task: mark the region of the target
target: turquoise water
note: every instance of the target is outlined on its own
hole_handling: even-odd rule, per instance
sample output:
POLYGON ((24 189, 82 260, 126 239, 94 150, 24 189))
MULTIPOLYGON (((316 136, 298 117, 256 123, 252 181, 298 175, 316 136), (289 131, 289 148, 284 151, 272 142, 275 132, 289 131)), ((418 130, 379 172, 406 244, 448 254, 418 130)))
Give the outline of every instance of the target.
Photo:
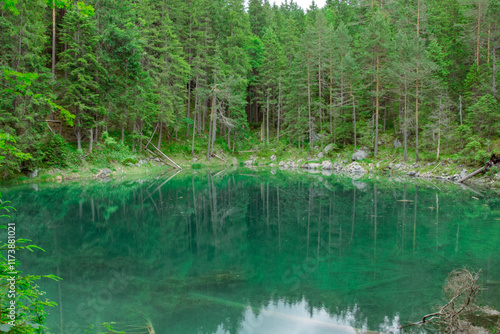
POLYGON ((372 180, 353 180, 333 175, 304 175, 279 171, 275 174, 240 169, 218 173, 203 171, 172 174, 140 180, 27 185, 2 189, 3 199, 10 200, 18 210, 13 219, 18 227, 18 237, 31 239, 47 252, 25 253, 20 259, 25 272, 40 274, 55 274, 63 278, 61 282, 45 281, 40 285, 59 306, 49 311, 48 324, 52 333, 83 333, 92 326, 115 321, 114 328, 129 333, 145 332, 148 319, 157 333, 348 333, 365 330, 386 332, 402 324, 416 321, 443 302, 442 286, 449 272, 463 266, 484 272, 482 283, 488 288, 481 296, 482 303, 500 308, 500 199, 495 192, 475 193, 457 186, 419 181, 405 182, 388 179, 372 180))

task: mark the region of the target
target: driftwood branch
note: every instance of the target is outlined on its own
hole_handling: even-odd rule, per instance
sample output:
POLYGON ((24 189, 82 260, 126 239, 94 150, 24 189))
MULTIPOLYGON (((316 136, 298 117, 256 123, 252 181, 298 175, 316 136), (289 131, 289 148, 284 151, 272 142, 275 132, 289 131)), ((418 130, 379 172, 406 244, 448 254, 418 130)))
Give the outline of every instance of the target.
POLYGON ((500 167, 500 157, 498 157, 494 154, 492 154, 489 161, 481 168, 467 175, 461 179, 456 182, 458 183, 462 183, 467 180, 481 173, 483 173, 487 172, 494 166, 500 167))
POLYGON ((399 327, 400 329, 412 326, 419 326, 431 323, 435 320, 446 326, 445 333, 456 333, 460 330, 462 325, 460 319, 461 314, 469 309, 474 305, 473 303, 476 297, 481 290, 477 283, 482 270, 480 270, 476 273, 472 273, 464 268, 459 270, 456 270, 449 274, 446 284, 444 288, 445 294, 449 297, 453 296, 449 301, 436 312, 423 316, 421 321, 409 324, 399 327))

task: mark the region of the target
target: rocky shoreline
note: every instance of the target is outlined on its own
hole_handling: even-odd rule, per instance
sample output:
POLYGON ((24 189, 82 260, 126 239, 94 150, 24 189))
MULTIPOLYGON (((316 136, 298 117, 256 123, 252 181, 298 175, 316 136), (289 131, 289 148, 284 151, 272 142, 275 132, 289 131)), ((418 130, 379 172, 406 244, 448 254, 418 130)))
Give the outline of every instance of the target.
MULTIPOLYGON (((309 173, 320 173, 326 176, 336 173, 347 175, 356 179, 360 178, 366 174, 374 174, 395 175, 430 180, 438 180, 448 182, 457 183, 473 170, 462 165, 454 165, 448 162, 426 163, 390 162, 385 164, 380 162, 375 163, 367 162, 368 153, 361 149, 352 155, 352 161, 342 160, 337 161, 325 159, 323 154, 319 154, 314 157, 309 157, 308 161, 302 159, 278 161, 275 155, 271 156, 270 161, 263 161, 254 156, 244 162, 243 165, 248 168, 261 167, 266 167, 277 168, 281 170, 303 170, 309 173)), ((495 182, 500 181, 500 172, 494 175, 485 176, 468 180, 466 183, 483 187, 492 187, 495 182)))

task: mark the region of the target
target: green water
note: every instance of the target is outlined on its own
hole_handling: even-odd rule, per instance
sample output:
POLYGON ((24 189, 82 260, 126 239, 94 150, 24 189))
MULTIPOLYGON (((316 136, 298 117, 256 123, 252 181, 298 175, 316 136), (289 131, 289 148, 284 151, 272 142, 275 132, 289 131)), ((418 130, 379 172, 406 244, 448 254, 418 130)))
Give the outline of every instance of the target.
POLYGON ((202 171, 197 173, 185 172, 140 180, 28 185, 2 189, 3 199, 9 199, 18 210, 14 217, 18 229, 17 238, 30 238, 47 251, 25 254, 20 258, 25 272, 40 274, 55 274, 63 278, 62 282, 45 281, 40 285, 59 306, 49 311, 48 324, 53 333, 81 333, 92 324, 114 321, 116 329, 132 332, 145 332, 145 319, 149 319, 158 333, 352 333, 357 329, 388 331, 398 325, 417 320, 443 302, 441 289, 448 272, 463 266, 484 271, 482 282, 489 288, 481 296, 482 303, 500 308, 500 198, 493 192, 475 193, 457 186, 416 181, 408 183, 387 179, 355 181, 336 176, 288 174, 250 171, 245 169, 218 173, 202 171))

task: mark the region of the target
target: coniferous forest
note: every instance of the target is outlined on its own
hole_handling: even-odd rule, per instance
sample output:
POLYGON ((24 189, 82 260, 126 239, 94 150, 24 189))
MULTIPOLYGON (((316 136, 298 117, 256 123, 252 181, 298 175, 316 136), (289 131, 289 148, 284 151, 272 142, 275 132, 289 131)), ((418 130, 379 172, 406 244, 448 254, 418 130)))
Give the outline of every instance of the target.
POLYGON ((279 144, 305 149, 333 144, 335 148, 353 151, 363 146, 368 148, 376 158, 381 145, 401 145, 401 157, 406 160, 437 159, 444 154, 453 154, 480 162, 500 146, 499 132, 498 56, 496 52, 500 45, 500 1, 493 0, 327 0, 324 9, 313 4, 305 11, 292 1, 278 6, 259 0, 111 0, 2 0, 0 4, 0 151, 3 176, 51 164, 60 165, 65 158, 63 147, 69 143, 82 154, 90 154, 104 140, 140 152, 147 140, 158 146, 182 140, 192 143, 186 153, 205 155, 220 146, 230 153, 248 148, 249 137, 257 137, 265 145, 279 144))

